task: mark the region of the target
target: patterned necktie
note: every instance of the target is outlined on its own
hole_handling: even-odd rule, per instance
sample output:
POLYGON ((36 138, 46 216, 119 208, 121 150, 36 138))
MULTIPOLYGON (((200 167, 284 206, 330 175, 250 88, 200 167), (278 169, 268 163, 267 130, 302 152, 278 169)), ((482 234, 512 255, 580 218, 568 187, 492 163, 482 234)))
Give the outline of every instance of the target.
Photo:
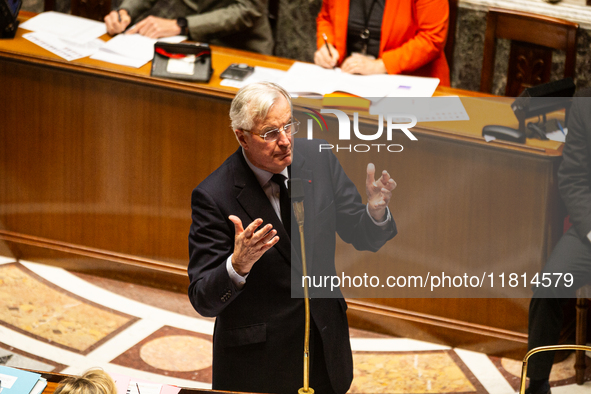
POLYGON ((286 177, 281 174, 274 174, 271 179, 275 183, 279 185, 280 189, 280 203, 281 217, 283 225, 290 238, 291 238, 291 217, 290 200, 287 188, 285 184, 286 177))

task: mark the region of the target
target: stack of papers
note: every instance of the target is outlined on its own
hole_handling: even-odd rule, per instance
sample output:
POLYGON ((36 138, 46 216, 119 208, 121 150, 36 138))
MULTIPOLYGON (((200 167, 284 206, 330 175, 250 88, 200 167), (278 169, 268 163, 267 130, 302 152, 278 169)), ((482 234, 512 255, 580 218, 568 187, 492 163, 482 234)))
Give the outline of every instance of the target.
POLYGON ((94 59, 137 68, 141 67, 153 58, 154 50, 154 44, 158 41, 177 43, 186 40, 186 36, 175 36, 157 40, 136 34, 129 35, 125 34, 118 35, 106 43, 98 38, 107 33, 105 23, 56 12, 44 12, 32 18, 20 25, 21 28, 33 31, 22 36, 28 40, 69 61, 89 56, 94 59))
POLYGON ((92 55, 105 43, 98 38, 107 32, 106 27, 104 23, 70 15, 50 11, 38 15, 26 21, 19 26, 22 28, 33 32, 25 34, 22 36, 32 42, 69 61, 92 55))
POLYGON ((384 74, 372 75, 357 75, 344 73, 337 69, 326 69, 313 64, 299 62, 295 62, 287 72, 263 67, 255 67, 254 73, 243 81, 237 81, 225 78, 221 83, 222 86, 240 88, 253 82, 268 81, 276 83, 282 86, 293 96, 322 96, 335 92, 344 92, 360 97, 371 98, 373 102, 385 97, 431 97, 439 84, 439 78, 431 78, 384 74))
POLYGON ((5 394, 41 394, 47 385, 46 379, 42 378, 40 374, 4 366, 0 366, 0 378, 1 384, 0 393, 5 394))
POLYGON ((174 43, 178 43, 187 39, 185 36, 176 36, 158 39, 153 39, 137 34, 119 34, 110 40, 91 56, 92 59, 138 68, 152 60, 154 53, 154 44, 159 41, 174 43))
POLYGON ((342 72, 338 69, 326 69, 316 65, 306 63, 296 62, 279 82, 288 92, 300 95, 323 95, 337 91, 349 93, 360 97, 371 98, 396 97, 431 97, 440 82, 438 78, 431 78, 384 74, 366 75, 355 75, 342 72))

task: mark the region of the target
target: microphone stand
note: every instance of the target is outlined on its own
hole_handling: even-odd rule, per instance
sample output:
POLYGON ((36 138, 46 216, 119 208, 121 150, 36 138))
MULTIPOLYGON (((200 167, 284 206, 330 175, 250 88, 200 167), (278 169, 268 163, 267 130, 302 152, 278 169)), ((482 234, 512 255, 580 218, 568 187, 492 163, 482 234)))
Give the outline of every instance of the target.
MULTIPOLYGON (((296 178, 289 181, 290 198, 291 198, 295 217, 298 225, 300 237, 302 264, 302 273, 304 277, 307 276, 307 269, 304 236, 304 207, 303 202, 304 194, 302 180, 296 178)), ((310 308, 308 288, 308 284, 304 281, 305 322, 304 355, 304 364, 303 387, 298 390, 298 394, 314 394, 314 390, 309 385, 309 373, 310 353, 309 349, 310 327, 310 308)))

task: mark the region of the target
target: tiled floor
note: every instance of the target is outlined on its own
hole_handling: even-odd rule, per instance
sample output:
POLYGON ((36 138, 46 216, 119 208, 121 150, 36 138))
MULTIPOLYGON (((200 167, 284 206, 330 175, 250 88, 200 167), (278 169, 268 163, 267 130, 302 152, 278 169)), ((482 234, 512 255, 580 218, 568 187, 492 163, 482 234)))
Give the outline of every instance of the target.
MULTIPOLYGON (((109 371, 152 381, 197 388, 210 388, 213 320, 201 318, 192 308, 186 296, 111 280, 73 274, 58 268, 0 257, 0 365, 19 366, 35 369, 77 374, 91 367, 100 366, 109 371)), ((483 354, 402 338, 394 338, 352 330, 352 346, 354 353, 355 377, 349 393, 514 393, 518 389, 521 361, 489 357, 483 354)), ((553 394, 591 393, 591 365, 588 369, 589 380, 583 387, 573 384, 573 356, 553 368, 553 394)))

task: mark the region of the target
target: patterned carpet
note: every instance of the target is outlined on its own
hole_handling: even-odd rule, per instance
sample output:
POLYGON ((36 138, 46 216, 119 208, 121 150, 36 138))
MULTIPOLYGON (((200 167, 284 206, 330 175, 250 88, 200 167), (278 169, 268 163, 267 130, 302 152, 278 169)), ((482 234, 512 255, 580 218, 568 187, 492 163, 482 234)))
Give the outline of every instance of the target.
MULTIPOLYGON (((0 257, 0 365, 17 366, 40 370, 77 374, 89 368, 99 366, 108 371, 153 381, 187 387, 210 388, 213 320, 202 318, 194 312, 185 295, 84 275, 76 275, 55 267, 0 257)), ((350 392, 362 394, 385 393, 514 393, 518 390, 521 362, 408 339, 387 337, 352 329, 352 346, 354 353, 355 377, 350 392)), ((574 384, 574 355, 554 366, 552 374, 553 394, 591 393, 591 360, 588 359, 588 382, 581 387, 574 384)))

